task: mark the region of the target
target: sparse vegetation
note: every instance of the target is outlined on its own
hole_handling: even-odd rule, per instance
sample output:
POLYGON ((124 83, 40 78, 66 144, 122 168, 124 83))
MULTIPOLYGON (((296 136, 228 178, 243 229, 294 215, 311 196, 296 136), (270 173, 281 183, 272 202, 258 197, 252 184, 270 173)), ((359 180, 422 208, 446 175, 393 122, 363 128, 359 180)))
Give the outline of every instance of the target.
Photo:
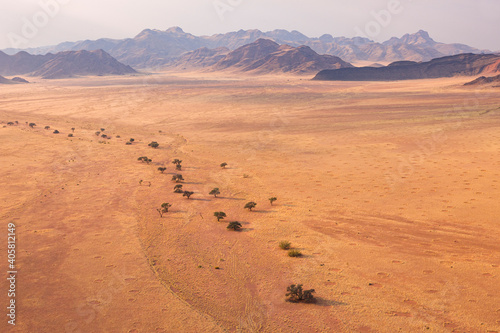
POLYGON ((293 284, 288 287, 287 288, 287 292, 285 296, 288 297, 287 301, 296 303, 298 302, 302 302, 309 303, 314 302, 314 296, 312 295, 315 291, 314 289, 304 290, 303 291, 302 284, 298 284, 298 285, 293 284))
POLYGON ((12 122, 8 122, 7 124, 8 126, 12 126, 15 124, 12 122))
POLYGON ((146 156, 141 156, 143 157, 139 157, 138 160, 144 163, 148 164, 152 162, 152 159, 150 159, 146 156))
POLYGON ((226 216, 227 215, 223 212, 214 212, 214 216, 216 217, 218 222, 222 219, 224 219, 226 216))
POLYGON ((184 191, 182 189, 183 185, 182 184, 178 184, 174 186, 174 193, 184 193, 184 191))
POLYGON ((227 163, 225 162, 221 163, 220 166, 221 168, 225 168, 227 165, 227 163))
POLYGON ((130 142, 126 142, 126 145, 132 145, 132 143, 130 142))
POLYGON ((98 136, 102 133, 98 131, 94 133, 96 134, 94 135, 98 136))
POLYGON ((153 141, 147 145, 149 146, 156 149, 157 148, 159 147, 159 143, 155 141, 153 141))
POLYGON ((164 170, 165 172, 167 168, 165 167, 158 167, 158 171, 160 171, 163 175, 164 172, 164 170))
POLYGON ((273 202, 277 200, 277 197, 271 197, 270 199, 269 197, 270 204, 273 205, 273 202))
POLYGON ((135 139, 134 138, 130 138, 129 141, 130 143, 131 141, 131 143, 135 141, 135 139))
POLYGON ((185 181, 184 180, 184 179, 182 175, 181 174, 177 174, 172 176, 172 181, 179 182, 185 181))
POLYGON ((218 197, 216 196, 220 194, 219 188, 215 188, 213 189, 209 192, 209 195, 214 195, 214 197, 218 197))
POLYGON ((102 138, 106 139, 107 138, 109 137, 105 134, 102 134, 101 137, 102 138))
POLYGON ((100 128, 100 131, 103 132, 105 131, 105 128, 100 128))
POLYGON ((146 181, 140 180, 139 182, 139 186, 140 185, 142 186, 143 184, 146 185, 150 187, 151 186, 151 182, 150 181, 146 181))
POLYGON ((291 243, 288 241, 282 241, 279 243, 279 247, 284 250, 289 250, 291 246, 291 243))
POLYGON ((182 160, 180 160, 176 158, 177 159, 172 160, 172 164, 176 164, 177 165, 182 163, 182 160))
POLYGON ((244 207, 245 209, 249 209, 250 212, 253 208, 255 208, 257 204, 254 202, 249 202, 247 203, 246 203, 244 207))
POLYGON ((31 128, 33 128, 37 125, 34 123, 29 123, 29 125, 27 125, 31 128))
POLYGON ((178 171, 182 171, 182 166, 179 164, 176 165, 176 170, 178 171))
POLYGON ((45 130, 49 130, 50 128, 50 126, 45 126, 44 128, 45 130))
POLYGON ((228 224, 227 229, 237 231, 239 231, 242 227, 241 223, 240 223, 237 221, 233 221, 228 224))
POLYGON ((71 133, 67 135, 69 136, 67 137, 71 137, 75 136, 71 133))
POLYGON ((288 256, 291 257, 298 257, 302 256, 302 254, 299 250, 293 249, 292 249, 288 251, 288 256))
POLYGON ((54 130, 53 133, 54 134, 58 134, 61 133, 57 130, 54 130))
POLYGON ((71 128, 71 129, 74 134, 75 129, 76 128, 71 128))
POLYGON ((190 199, 190 195, 191 197, 194 193, 195 192, 188 191, 184 191, 183 194, 183 196, 187 197, 187 199, 190 199))

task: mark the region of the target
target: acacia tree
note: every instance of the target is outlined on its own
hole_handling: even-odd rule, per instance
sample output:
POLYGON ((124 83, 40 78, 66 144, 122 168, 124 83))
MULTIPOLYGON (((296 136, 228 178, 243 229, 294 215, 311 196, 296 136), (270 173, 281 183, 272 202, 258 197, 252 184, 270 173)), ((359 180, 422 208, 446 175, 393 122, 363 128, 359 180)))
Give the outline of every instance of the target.
POLYGON ((253 208, 255 208, 257 204, 258 203, 252 202, 248 202, 244 207, 245 209, 249 209, 250 212, 253 208))
POLYGON ((209 192, 209 195, 214 195, 214 197, 218 197, 216 196, 220 194, 219 188, 215 188, 209 192))
POLYGON ((302 284, 298 284, 298 285, 293 284, 288 287, 287 288, 287 292, 285 296, 288 297, 287 301, 292 302, 307 302, 309 303, 314 301, 314 296, 311 294, 315 292, 315 290, 314 289, 304 290, 303 291, 302 284))
POLYGON ((29 127, 32 128, 33 128, 37 125, 34 123, 29 123, 29 127))
POLYGON ((156 149, 157 148, 159 147, 159 143, 155 142, 157 141, 153 141, 147 145, 149 146, 156 149))
POLYGON ((50 128, 50 126, 45 126, 44 128, 45 130, 49 130, 50 128))
POLYGON ((225 162, 221 163, 220 166, 221 168, 225 168, 227 165, 227 163, 225 162))
POLYGON ((241 223, 240 223, 237 221, 233 221, 228 224, 227 229, 233 230, 235 231, 239 231, 242 227, 241 223))
POLYGON ((168 212, 170 206, 171 207, 172 205, 168 203, 162 203, 161 208, 156 210, 159 212, 161 218, 162 216, 163 218, 163 214, 168 212))
POLYGON ((190 196, 194 194, 194 192, 188 191, 184 191, 183 194, 183 196, 187 197, 187 199, 190 199, 190 196))
POLYGON ((174 186, 174 193, 183 193, 184 191, 182 189, 183 185, 182 184, 178 184, 174 186))
POLYGON ((223 212, 214 212, 214 216, 216 217, 218 222, 222 219, 224 219, 226 216, 227 215, 223 212))
POLYGON ((271 197, 270 199, 269 197, 270 204, 273 205, 273 202, 277 200, 277 198, 275 197, 271 197))
POLYGON ((182 171, 182 167, 181 164, 177 164, 176 166, 176 170, 178 171, 182 171))
POLYGON ((163 174, 166 169, 166 167, 158 167, 158 170, 163 174))
POLYGON ((184 180, 182 175, 181 174, 177 174, 172 176, 172 181, 180 182, 184 180))

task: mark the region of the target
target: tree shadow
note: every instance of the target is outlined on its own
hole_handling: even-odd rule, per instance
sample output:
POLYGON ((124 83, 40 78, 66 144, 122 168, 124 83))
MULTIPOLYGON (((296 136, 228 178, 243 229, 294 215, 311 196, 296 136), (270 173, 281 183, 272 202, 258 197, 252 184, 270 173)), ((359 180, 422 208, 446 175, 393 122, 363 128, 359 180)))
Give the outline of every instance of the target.
POLYGON ((194 185, 200 185, 204 183, 196 182, 183 182, 183 184, 194 185))
POLYGON ((268 213, 277 212, 273 210, 253 210, 253 212, 258 213, 262 213, 266 214, 268 213))
POLYGON ((314 304, 320 306, 345 306, 349 305, 348 303, 325 299, 320 297, 315 297, 315 302, 310 304, 314 304))
POLYGON ((224 197, 223 197, 219 196, 216 198, 221 199, 231 200, 242 201, 246 199, 242 198, 238 198, 224 197))
POLYGON ((211 201, 211 199, 194 198, 190 198, 189 200, 198 201, 211 201))

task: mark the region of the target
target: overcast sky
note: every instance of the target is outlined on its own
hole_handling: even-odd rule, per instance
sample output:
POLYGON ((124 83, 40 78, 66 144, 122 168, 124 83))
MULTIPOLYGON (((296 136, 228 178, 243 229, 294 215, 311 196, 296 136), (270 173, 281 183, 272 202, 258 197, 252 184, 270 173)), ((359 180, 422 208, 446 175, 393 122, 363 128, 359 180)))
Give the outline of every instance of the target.
POLYGON ((450 43, 454 42, 467 44, 481 49, 500 50, 500 0, 290 0, 83 0, 2 0, 0 16, 0 49, 16 46, 23 48, 57 44, 61 42, 88 39, 133 37, 145 28, 164 30, 172 26, 179 26, 187 32, 197 35, 208 35, 244 29, 259 29, 265 31, 277 29, 297 30, 311 37, 318 37, 324 34, 351 37, 362 34, 376 41, 384 41, 393 36, 400 37, 406 33, 413 33, 421 29, 428 31, 436 41, 450 43))

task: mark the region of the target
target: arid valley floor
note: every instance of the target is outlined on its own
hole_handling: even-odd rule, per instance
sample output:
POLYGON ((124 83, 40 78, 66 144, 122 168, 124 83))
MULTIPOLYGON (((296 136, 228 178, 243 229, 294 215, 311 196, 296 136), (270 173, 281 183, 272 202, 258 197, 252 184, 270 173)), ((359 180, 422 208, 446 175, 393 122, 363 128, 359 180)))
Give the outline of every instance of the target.
MULTIPOLYGON (((165 73, 148 76, 37 80, 30 84, 0 87, 0 151, 2 240, 7 240, 7 222, 17 225, 17 325, 12 329, 4 316, 1 332, 446 332, 500 332, 500 88, 462 87, 471 77, 397 82, 320 82, 298 77, 220 77, 165 73), (298 304, 285 302, 286 287, 294 282, 316 290, 316 304, 298 304), (196 192, 189 200, 173 192, 174 157, 183 160, 184 189, 196 192), (304 256, 292 259, 277 244, 288 239, 304 256), (226 229, 228 221, 240 221, 244 228, 238 233, 226 229), (156 210, 165 201, 173 205, 162 219, 156 210), (248 200, 258 203, 253 212, 242 208, 248 200), (218 223, 213 212, 224 211, 228 218, 218 223), (94 134, 102 128, 112 139, 103 139, 94 134), (216 198, 207 193, 216 186, 222 193, 216 198), (153 159, 149 165, 136 160, 142 155, 153 159), (147 146, 152 140, 161 144, 157 150, 147 146), (279 198, 272 206, 267 199, 273 196, 279 198), (157 170, 161 165, 168 168, 163 174, 157 170)), ((5 306, 7 283, 4 278, 0 285, 5 306)))

